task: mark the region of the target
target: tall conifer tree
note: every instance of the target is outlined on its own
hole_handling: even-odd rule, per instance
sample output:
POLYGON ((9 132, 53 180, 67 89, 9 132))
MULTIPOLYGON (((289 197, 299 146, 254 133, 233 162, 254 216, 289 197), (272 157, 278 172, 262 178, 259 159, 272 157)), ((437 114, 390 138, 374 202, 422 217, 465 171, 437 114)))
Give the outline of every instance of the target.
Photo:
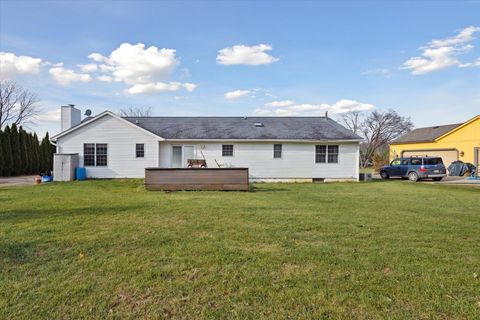
POLYGON ((11 135, 11 131, 9 126, 7 126, 4 131, 2 137, 3 135, 3 143, 4 164, 3 175, 5 176, 9 176, 13 175, 13 160, 11 148, 11 140, 10 142, 11 135))
POLYGON ((4 166, 5 165, 4 160, 4 152, 3 143, 4 145, 3 138, 3 132, 0 128, 0 176, 3 176, 4 166))
POLYGON ((21 172, 20 168, 21 164, 20 151, 20 146, 19 135, 17 127, 15 123, 13 123, 11 129, 11 149, 13 161, 12 175, 19 175, 21 172))

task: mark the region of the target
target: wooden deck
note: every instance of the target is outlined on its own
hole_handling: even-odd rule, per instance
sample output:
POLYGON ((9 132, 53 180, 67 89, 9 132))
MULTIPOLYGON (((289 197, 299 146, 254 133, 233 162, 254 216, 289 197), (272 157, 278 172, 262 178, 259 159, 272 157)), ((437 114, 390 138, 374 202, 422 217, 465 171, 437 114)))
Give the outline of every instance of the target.
POLYGON ((248 168, 145 168, 145 185, 147 190, 164 190, 168 191, 187 190, 216 190, 249 191, 249 179, 248 168))

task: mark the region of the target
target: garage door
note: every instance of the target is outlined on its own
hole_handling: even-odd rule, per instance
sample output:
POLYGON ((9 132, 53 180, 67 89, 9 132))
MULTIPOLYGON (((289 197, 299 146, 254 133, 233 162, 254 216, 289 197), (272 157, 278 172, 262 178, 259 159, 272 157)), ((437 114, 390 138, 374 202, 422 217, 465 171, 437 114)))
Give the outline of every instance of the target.
POLYGON ((452 149, 448 150, 423 150, 407 151, 403 152, 402 156, 404 157, 415 156, 437 156, 441 157, 446 167, 448 167, 453 161, 457 161, 458 159, 458 152, 455 150, 450 150, 452 149))

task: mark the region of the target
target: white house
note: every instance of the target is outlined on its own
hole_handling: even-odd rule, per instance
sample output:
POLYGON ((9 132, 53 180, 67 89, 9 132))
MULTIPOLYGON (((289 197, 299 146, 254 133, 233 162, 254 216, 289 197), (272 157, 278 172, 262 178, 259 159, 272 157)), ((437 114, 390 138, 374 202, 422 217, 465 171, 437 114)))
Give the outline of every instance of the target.
POLYGON ((226 167, 249 167, 250 180, 277 181, 299 181, 358 180, 359 144, 362 139, 328 117, 121 117, 109 111, 81 120, 81 111, 70 105, 61 108, 62 132, 54 136, 51 140, 57 147, 57 153, 79 153, 80 166, 86 167, 87 177, 94 178, 143 178, 145 167, 158 167, 167 168, 186 167, 188 159, 205 159, 209 168, 214 168, 220 165, 226 167))

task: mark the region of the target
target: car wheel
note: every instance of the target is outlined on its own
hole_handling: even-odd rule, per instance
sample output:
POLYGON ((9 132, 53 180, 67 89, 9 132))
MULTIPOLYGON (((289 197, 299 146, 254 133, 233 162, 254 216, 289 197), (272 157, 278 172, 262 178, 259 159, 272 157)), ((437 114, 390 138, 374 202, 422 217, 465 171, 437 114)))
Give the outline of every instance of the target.
POLYGON ((382 179, 389 179, 389 176, 387 172, 386 171, 382 171, 381 170, 380 175, 382 179))
POLYGON ((442 177, 437 177, 432 179, 434 180, 432 181, 440 181, 444 178, 442 177))
POLYGON ((413 182, 419 181, 418 180, 419 178, 417 173, 413 171, 409 173, 408 176, 409 180, 413 182))

